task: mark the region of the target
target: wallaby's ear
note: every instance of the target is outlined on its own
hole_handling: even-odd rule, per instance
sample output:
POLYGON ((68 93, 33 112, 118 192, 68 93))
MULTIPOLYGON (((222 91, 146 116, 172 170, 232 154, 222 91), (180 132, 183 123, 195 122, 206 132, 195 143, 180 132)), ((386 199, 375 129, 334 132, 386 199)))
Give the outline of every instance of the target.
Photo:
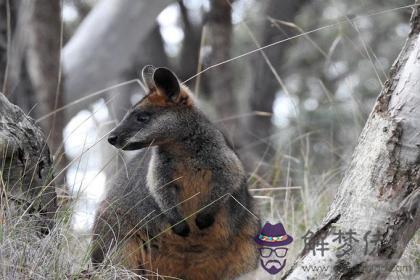
POLYGON ((143 81, 149 90, 151 90, 155 88, 155 84, 153 79, 153 75, 156 69, 157 68, 152 65, 147 65, 143 67, 142 72, 142 77, 143 81))
POLYGON ((155 69, 155 70, 153 74, 153 80, 155 85, 158 89, 159 93, 164 94, 168 99, 175 100, 178 95, 179 95, 180 91, 180 85, 178 79, 174 73, 168 69, 163 67, 162 67, 155 69))

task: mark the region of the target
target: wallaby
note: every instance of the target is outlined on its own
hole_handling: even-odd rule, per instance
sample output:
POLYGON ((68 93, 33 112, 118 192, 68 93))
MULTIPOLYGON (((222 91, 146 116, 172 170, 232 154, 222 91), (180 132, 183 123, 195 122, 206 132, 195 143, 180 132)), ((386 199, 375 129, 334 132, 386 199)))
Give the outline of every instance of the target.
POLYGON ((165 68, 147 66, 142 69, 143 80, 149 91, 144 98, 132 107, 120 123, 110 134, 108 141, 117 148, 124 150, 144 149, 121 169, 108 187, 106 199, 102 202, 95 221, 92 254, 92 262, 97 265, 104 262, 107 255, 121 262, 125 266, 143 275, 159 274, 184 279, 232 279, 257 268, 258 253, 252 238, 258 230, 259 222, 253 213, 253 199, 247 188, 247 177, 241 162, 220 131, 206 117, 198 108, 193 97, 187 88, 181 84, 173 72, 165 68))

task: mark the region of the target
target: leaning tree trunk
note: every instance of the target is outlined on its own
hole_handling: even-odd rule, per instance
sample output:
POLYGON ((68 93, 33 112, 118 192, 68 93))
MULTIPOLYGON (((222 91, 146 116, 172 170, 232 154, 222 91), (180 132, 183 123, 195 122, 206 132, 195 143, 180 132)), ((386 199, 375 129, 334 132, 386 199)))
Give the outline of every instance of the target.
POLYGON ((45 141, 45 138, 38 125, 19 108, 8 101, 4 95, 0 92, 0 226, 4 221, 17 223, 15 219, 24 222, 35 222, 40 231, 44 233, 51 229, 53 225, 53 218, 57 209, 55 188, 51 183, 53 178, 52 169, 52 161, 48 146, 45 141))
MULTIPOLYGON (((118 80, 125 71, 130 70, 139 52, 139 47, 143 43, 147 43, 146 39, 155 26, 156 16, 172 1, 166 0, 147 1, 133 0, 103 0, 98 3, 87 16, 64 48, 62 55, 64 75, 66 79, 65 90, 65 104, 74 102, 88 94, 105 88, 118 80)), ((82 109, 99 98, 99 96, 93 96, 88 102, 76 103, 66 109, 67 118, 70 118, 82 109)))
POLYGON ((283 279, 385 279, 401 257, 406 246, 420 226, 420 213, 418 209, 420 200, 420 59, 418 55, 420 51, 420 7, 416 6, 411 19, 411 30, 408 40, 391 70, 390 78, 386 83, 365 126, 349 167, 328 213, 319 229, 312 235, 299 258, 283 279), (336 240, 339 232, 348 234, 351 229, 356 235, 351 236, 359 240, 358 243, 348 235, 341 245, 336 240), (319 266, 329 267, 328 271, 305 271, 304 267, 319 266), (322 243, 331 245, 322 257, 319 250, 314 254, 312 248, 321 249, 322 243))

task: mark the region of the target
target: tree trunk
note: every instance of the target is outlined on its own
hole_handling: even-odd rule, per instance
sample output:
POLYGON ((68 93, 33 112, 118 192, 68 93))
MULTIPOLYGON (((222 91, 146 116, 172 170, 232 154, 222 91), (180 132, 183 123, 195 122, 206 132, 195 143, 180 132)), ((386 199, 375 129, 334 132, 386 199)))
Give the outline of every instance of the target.
POLYGON ((407 244, 420 227, 420 211, 417 211, 420 203, 420 143, 419 139, 420 123, 420 59, 417 55, 420 51, 420 7, 416 6, 411 19, 411 31, 404 47, 391 70, 390 78, 386 83, 363 130, 351 162, 328 213, 319 229, 312 234, 299 258, 283 279, 385 279, 401 257, 407 244), (345 244, 335 246, 338 230, 347 233, 353 231, 358 242, 354 241, 348 236, 344 240, 345 244), (311 265, 328 267, 328 271, 305 271, 304 268, 311 265), (318 249, 327 243, 330 245, 323 257, 318 250, 314 256, 313 248, 318 249))
POLYGON ((4 95, 0 92, 0 206, 0 220, 5 219, 6 221, 15 218, 20 220, 36 222, 41 232, 44 233, 51 229, 54 223, 53 218, 57 209, 55 187, 50 184, 53 178, 52 169, 52 161, 50 155, 49 149, 44 139, 44 135, 34 121, 30 118, 18 107, 9 102, 4 95))
POLYGON ((26 112, 30 111, 36 103, 35 97, 32 92, 32 87, 28 72, 26 68, 26 62, 25 55, 27 39, 24 23, 22 19, 23 10, 20 0, 13 1, 7 0, 0 0, 0 88, 12 103, 16 104, 26 112))
MULTIPOLYGON (((281 87, 269 66, 262 56, 256 55, 251 58, 252 60, 254 78, 253 85, 249 94, 249 112, 262 112, 273 113, 273 104, 276 97, 276 93, 281 87)), ((293 22, 296 15, 307 0, 286 0, 282 1, 276 0, 272 0, 268 2, 265 13, 265 22, 263 31, 262 42, 263 46, 277 41, 285 39, 296 34, 296 30, 286 26, 281 29, 273 25, 269 18, 289 22, 293 22)), ((249 153, 254 162, 258 162, 264 154, 264 161, 268 161, 271 156, 275 155, 275 151, 272 147, 270 136, 273 132, 273 128, 271 118, 267 115, 256 115, 246 119, 246 138, 249 143, 257 143, 252 149, 243 152, 249 153)), ((292 42, 285 42, 272 48, 268 48, 263 51, 274 68, 280 76, 288 69, 284 69, 285 60, 284 57, 292 42)))
POLYGON ((5 83, 8 79, 10 69, 9 68, 9 60, 11 49, 11 43, 15 29, 16 23, 16 17, 18 4, 14 1, 0 0, 0 90, 5 92, 7 83, 5 83))
MULTIPOLYGON (((60 0, 48 1, 44 0, 36 1, 9 1, 3 0, 0 4, 0 11, 2 16, 0 22, 0 41, 5 43, 0 45, 0 50, 4 48, 0 58, 0 70, 1 80, 0 84, 11 101, 36 118, 52 112, 57 107, 63 107, 61 91, 60 58, 61 46, 60 42, 61 30, 61 11, 60 0), (10 27, 8 32, 6 26, 10 27)), ((55 117, 44 121, 40 124, 48 134, 48 141, 54 153, 62 143, 62 131, 64 124, 62 113, 58 112, 55 117)))
MULTIPOLYGON (((187 79, 196 73, 199 61, 199 57, 201 42, 202 22, 195 24, 191 20, 188 10, 184 4, 184 1, 180 0, 178 4, 179 4, 180 15, 183 25, 184 37, 180 54, 178 62, 175 68, 178 77, 183 81, 187 79)), ((192 86, 193 83, 187 83, 187 86, 192 86)))
MULTIPOLYGON (((62 54, 64 73, 66 78, 65 91, 65 100, 67 104, 84 97, 88 94, 105 88, 118 81, 124 72, 131 69, 139 52, 138 48, 155 26, 156 16, 172 1, 166 0, 147 1, 133 0, 103 0, 96 5, 81 24, 77 31, 66 45, 62 54)), ((89 102, 79 103, 68 108, 66 114, 69 118, 100 97, 95 98, 90 98, 89 102)))
MULTIPOLYGON (((27 41, 26 62, 27 68, 33 87, 33 92, 36 97, 37 105, 30 114, 36 118, 43 116, 64 105, 62 91, 62 83, 60 59, 61 47, 61 6, 59 0, 44 0, 32 1, 24 0, 22 4, 23 11, 27 13, 25 27, 27 34, 27 41)), ((63 130, 65 125, 64 112, 59 111, 50 118, 44 120, 40 123, 47 135, 47 141, 51 149, 57 156, 55 162, 58 170, 64 168, 66 161, 64 156, 63 141, 63 130)))
MULTIPOLYGON (((206 18, 206 26, 209 36, 209 43, 211 50, 207 63, 213 65, 226 60, 230 58, 231 44, 232 38, 231 5, 229 1, 221 0, 212 0, 210 10, 206 18)), ((233 86, 234 73, 231 64, 228 63, 218 66, 216 70, 209 71, 206 78, 209 88, 206 94, 216 111, 216 115, 218 119, 224 119, 236 115, 239 111, 238 103, 234 95, 233 86)), ((237 138, 239 125, 237 119, 230 121, 225 121, 221 123, 221 128, 225 133, 233 144, 237 146, 239 142, 237 138)))

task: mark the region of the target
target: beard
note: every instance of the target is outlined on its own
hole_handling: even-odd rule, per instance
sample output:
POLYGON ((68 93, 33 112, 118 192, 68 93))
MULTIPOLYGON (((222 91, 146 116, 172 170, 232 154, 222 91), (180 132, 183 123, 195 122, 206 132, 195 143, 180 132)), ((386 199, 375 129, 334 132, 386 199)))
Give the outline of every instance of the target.
POLYGON ((273 275, 279 273, 284 267, 286 263, 286 259, 282 262, 281 262, 277 260, 270 260, 264 263, 264 262, 261 258, 260 263, 261 261, 261 266, 269 273, 273 275))

